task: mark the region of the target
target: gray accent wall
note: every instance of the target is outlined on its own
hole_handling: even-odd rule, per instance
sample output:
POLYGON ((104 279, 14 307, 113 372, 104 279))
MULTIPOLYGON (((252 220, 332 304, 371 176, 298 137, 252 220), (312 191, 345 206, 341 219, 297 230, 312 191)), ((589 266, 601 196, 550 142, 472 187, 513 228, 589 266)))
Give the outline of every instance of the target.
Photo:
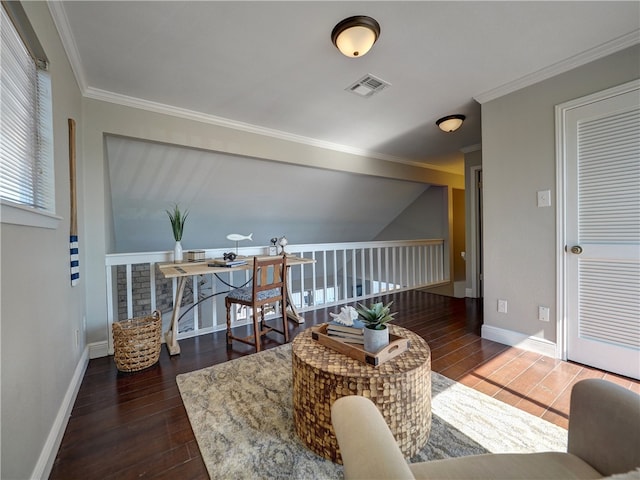
POLYGON ((398 240, 448 238, 447 187, 432 186, 427 189, 396 217, 376 236, 375 240, 398 240))
MULTIPOLYGON (((178 146, 107 136, 106 146, 115 239, 115 253, 173 250, 174 241, 166 210, 176 203, 189 212, 182 241, 183 249, 222 247, 232 248, 236 244, 225 238, 230 233, 253 234, 253 242, 243 241, 239 246, 267 246, 270 238, 285 235, 291 244, 370 241, 430 186, 423 183, 288 164, 178 146)), ((412 236, 424 232, 423 228, 413 231, 412 236)), ((392 239, 422 238, 400 236, 392 239)))

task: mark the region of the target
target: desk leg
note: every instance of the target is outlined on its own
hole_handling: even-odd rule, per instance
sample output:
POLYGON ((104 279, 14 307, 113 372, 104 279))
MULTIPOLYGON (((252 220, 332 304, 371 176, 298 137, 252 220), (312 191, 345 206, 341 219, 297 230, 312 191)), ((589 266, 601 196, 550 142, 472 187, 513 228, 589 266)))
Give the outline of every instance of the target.
POLYGON ((287 293, 287 315, 288 319, 293 321, 299 324, 304 324, 305 320, 298 312, 294 303, 293 302, 288 284, 286 289, 287 293))
POLYGON ((175 355, 180 354, 180 347, 177 340, 178 332, 178 321, 183 294, 186 283, 186 276, 181 276, 179 279, 177 291, 173 309, 172 318, 169 330, 165 334, 165 341, 170 355, 175 355))

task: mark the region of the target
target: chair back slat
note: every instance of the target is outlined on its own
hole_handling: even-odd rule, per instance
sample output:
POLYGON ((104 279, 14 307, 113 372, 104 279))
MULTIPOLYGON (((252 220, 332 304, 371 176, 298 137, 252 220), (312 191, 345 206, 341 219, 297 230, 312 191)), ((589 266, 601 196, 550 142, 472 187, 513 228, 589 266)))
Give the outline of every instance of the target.
POLYGON ((255 257, 253 271, 253 284, 254 292, 279 288, 282 292, 286 285, 286 256, 275 256, 273 257, 255 257))

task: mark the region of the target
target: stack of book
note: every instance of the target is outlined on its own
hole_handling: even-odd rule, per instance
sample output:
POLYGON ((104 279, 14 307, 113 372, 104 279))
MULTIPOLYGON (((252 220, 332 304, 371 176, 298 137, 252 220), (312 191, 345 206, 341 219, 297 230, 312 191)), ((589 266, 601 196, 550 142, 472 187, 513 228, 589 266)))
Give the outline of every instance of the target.
POLYGON ((200 262, 205 261, 205 251, 203 250, 191 250, 186 252, 186 258, 188 262, 200 262))
POLYGON ((329 322, 327 328, 327 335, 347 343, 364 345, 364 332, 363 334, 364 324, 362 321, 356 319, 352 326, 347 326, 335 321, 329 322))

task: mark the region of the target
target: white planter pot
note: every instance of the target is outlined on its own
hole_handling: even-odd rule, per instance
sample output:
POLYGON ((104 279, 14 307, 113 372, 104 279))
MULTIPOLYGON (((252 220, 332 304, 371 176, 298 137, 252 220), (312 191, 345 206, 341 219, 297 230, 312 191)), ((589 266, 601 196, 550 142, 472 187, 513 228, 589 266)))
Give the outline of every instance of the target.
POLYGON ((175 242, 174 253, 174 263, 179 263, 183 261, 183 250, 180 241, 175 242))
POLYGON ((385 347, 389 344, 389 329, 385 326, 384 330, 379 330, 371 329, 366 327, 363 329, 364 335, 364 350, 370 353, 376 353, 380 350, 385 347))

